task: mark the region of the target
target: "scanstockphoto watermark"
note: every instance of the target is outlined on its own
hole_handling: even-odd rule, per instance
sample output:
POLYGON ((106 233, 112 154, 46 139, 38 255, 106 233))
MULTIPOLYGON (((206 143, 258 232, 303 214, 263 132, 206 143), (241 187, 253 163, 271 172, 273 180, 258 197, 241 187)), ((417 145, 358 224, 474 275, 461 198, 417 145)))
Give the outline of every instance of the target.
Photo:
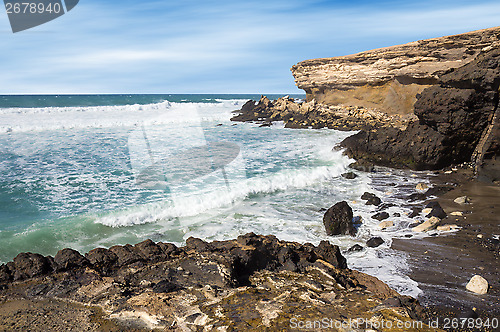
POLYGON ((338 329, 350 330, 351 329, 371 329, 375 330, 398 329, 408 330, 409 329, 422 329, 425 325, 430 328, 435 329, 442 329, 446 330, 455 329, 484 329, 488 330, 490 329, 497 330, 500 326, 499 318, 441 318, 437 317, 427 321, 411 320, 404 321, 396 320, 371 320, 363 318, 355 318, 342 321, 332 319, 326 317, 314 320, 308 319, 300 319, 295 317, 290 320, 290 328, 300 330, 338 329))
POLYGON ((73 9, 78 4, 79 0, 9 0, 4 0, 5 8, 13 33, 23 31, 35 27, 53 20, 63 15, 73 9))
POLYGON ((290 329, 305 330, 332 329, 343 329, 347 330, 352 329, 371 329, 375 330, 386 329, 420 329, 424 327, 424 322, 413 320, 406 321, 394 320, 370 320, 363 318, 357 318, 341 321, 329 318, 326 317, 314 320, 308 319, 300 319, 295 317, 290 320, 290 329))

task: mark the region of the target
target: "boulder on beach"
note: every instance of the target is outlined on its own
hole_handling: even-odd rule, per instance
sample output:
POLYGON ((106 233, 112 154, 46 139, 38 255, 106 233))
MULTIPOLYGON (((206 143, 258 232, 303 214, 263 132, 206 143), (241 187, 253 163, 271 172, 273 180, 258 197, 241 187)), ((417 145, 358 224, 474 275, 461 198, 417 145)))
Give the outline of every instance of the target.
POLYGON ((389 214, 387 212, 383 211, 383 212, 376 213, 376 214, 370 217, 373 219, 377 219, 375 220, 381 221, 385 219, 389 218, 389 214))
POLYGON ((427 190, 428 189, 428 185, 424 183, 418 183, 416 186, 416 190, 422 192, 427 190))
MULTIPOLYGON (((447 217, 447 215, 443 209, 438 202, 433 201, 428 204, 427 204, 426 208, 430 209, 430 210, 426 215, 427 218, 436 217, 440 219, 443 219, 447 217)), ((423 212, 426 213, 425 210, 424 208, 423 212)))
POLYGON ((458 197, 453 201, 456 203, 462 205, 471 203, 470 202, 470 201, 468 197, 466 196, 460 196, 462 197, 458 197))
POLYGON ((366 243, 367 246, 373 248, 374 248, 379 246, 385 242, 381 237, 371 237, 366 243))
POLYGON ((425 232, 436 228, 438 224, 441 220, 439 218, 435 217, 432 217, 430 218, 421 224, 411 229, 415 232, 425 232))
POLYGON ((354 245, 347 250, 348 253, 357 252, 362 251, 363 249, 362 245, 356 244, 354 245))
POLYGON ((364 200, 368 201, 364 204, 369 205, 375 205, 377 206, 381 204, 381 199, 374 194, 373 193, 365 192, 361 197, 362 200, 364 200))
POLYGON ((483 295, 487 293, 489 285, 486 279, 479 275, 474 275, 470 280, 466 286, 466 289, 477 294, 483 295))
POLYGON ((346 201, 342 201, 337 203, 333 206, 328 209, 323 218, 323 222, 327 235, 349 235, 353 236, 356 235, 357 230, 353 222, 353 213, 351 208, 346 201))
POLYGON ((445 225, 441 225, 436 228, 439 231, 455 231, 461 228, 457 225, 453 224, 447 224, 445 225))
POLYGON ((341 176, 347 179, 353 179, 357 177, 357 175, 355 173, 351 172, 347 172, 342 174, 341 175, 341 176))

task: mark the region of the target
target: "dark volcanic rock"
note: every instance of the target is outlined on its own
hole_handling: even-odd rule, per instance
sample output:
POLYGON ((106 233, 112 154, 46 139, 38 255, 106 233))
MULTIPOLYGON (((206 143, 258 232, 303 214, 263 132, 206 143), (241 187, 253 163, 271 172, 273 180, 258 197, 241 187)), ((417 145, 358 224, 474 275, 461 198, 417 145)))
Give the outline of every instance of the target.
POLYGON ((373 248, 377 247, 384 243, 384 240, 382 238, 378 237, 371 237, 366 243, 367 246, 373 248))
POLYGON ((3 265, 0 265, 0 284, 5 283, 11 280, 11 274, 9 269, 5 264, 1 264, 3 265))
POLYGON ((357 244, 354 245, 350 248, 349 248, 347 252, 358 252, 363 250, 363 247, 361 245, 357 244))
POLYGON ((135 245, 134 247, 139 250, 140 253, 146 260, 151 261, 159 261, 164 260, 166 255, 160 246, 153 242, 153 241, 149 239, 135 245))
POLYGON ((145 259, 140 255, 140 251, 132 246, 128 244, 124 246, 114 246, 109 249, 112 252, 116 255, 117 259, 117 263, 119 266, 123 266, 131 264, 139 261, 143 261, 145 259))
POLYGON ((367 200, 366 205, 375 205, 377 206, 381 204, 381 202, 380 198, 376 196, 377 195, 371 193, 365 192, 361 197, 362 200, 367 200))
POLYGON ((117 255, 110 250, 102 248, 97 248, 92 250, 85 254, 85 256, 92 265, 105 273, 107 273, 111 270, 113 266, 118 260, 117 255))
POLYGON ((329 208, 325 214, 323 218, 323 222, 327 235, 349 235, 354 236, 356 233, 356 229, 353 223, 353 213, 351 208, 346 201, 342 201, 329 208))
POLYGON ((57 265, 57 270, 63 270, 61 271, 67 270, 73 268, 83 267, 88 266, 90 262, 83 256, 77 251, 72 249, 67 248, 61 250, 55 255, 54 260, 57 265))
POLYGON ((447 215, 438 202, 431 202, 425 207, 429 208, 433 208, 432 209, 430 213, 426 215, 426 218, 435 217, 442 219, 446 218, 448 216, 447 215))
POLYGON ((355 173, 351 172, 347 172, 342 174, 341 175, 341 176, 347 179, 353 179, 357 177, 357 175, 355 173))
POLYGON ((342 255, 338 246, 333 245, 327 241, 321 241, 317 248, 314 251, 317 257, 321 258, 327 262, 338 268, 343 269, 347 268, 347 261, 342 255))
POLYGON ((16 256, 13 261, 13 269, 9 268, 13 274, 14 280, 21 280, 38 276, 49 273, 53 271, 52 267, 51 260, 39 254, 33 253, 21 253, 16 256))
POLYGON ((381 221, 385 219, 389 218, 389 214, 386 212, 380 212, 376 214, 370 217, 374 219, 375 219, 379 221, 381 221))
POLYGON ((450 71, 440 76, 438 83, 422 91, 414 105, 414 113, 420 120, 411 124, 404 130, 393 128, 380 128, 374 131, 362 131, 346 139, 341 143, 349 156, 386 166, 407 167, 415 169, 437 169, 456 163, 468 162, 474 159, 479 166, 486 163, 489 168, 500 153, 500 149, 496 146, 495 131, 499 128, 498 107, 500 79, 500 50, 494 49, 480 53, 476 59, 459 68, 450 71))

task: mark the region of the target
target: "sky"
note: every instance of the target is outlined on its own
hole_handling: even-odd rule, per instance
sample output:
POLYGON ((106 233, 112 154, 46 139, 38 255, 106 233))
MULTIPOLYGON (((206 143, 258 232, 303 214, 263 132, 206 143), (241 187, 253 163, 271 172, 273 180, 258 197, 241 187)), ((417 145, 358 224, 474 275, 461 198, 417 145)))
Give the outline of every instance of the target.
POLYGON ((257 1, 195 0, 109 0, 105 1, 81 0, 75 8, 61 17, 37 27, 13 34, 5 10, 0 10, 0 94, 193 93, 302 93, 295 85, 290 69, 295 63, 308 59, 346 55, 376 48, 400 44, 417 40, 461 33, 500 25, 500 1, 427 0, 401 1, 388 1, 340 0, 336 1, 262 0, 257 1))

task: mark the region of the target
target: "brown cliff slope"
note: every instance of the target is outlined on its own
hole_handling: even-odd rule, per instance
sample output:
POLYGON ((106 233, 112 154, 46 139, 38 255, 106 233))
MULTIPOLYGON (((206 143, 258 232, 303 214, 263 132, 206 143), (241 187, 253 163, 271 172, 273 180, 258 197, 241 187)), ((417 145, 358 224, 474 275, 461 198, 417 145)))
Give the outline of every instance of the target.
POLYGON ((308 101, 314 99, 318 102, 329 105, 336 105, 340 104, 370 108, 375 108, 390 114, 407 114, 413 112, 413 106, 416 100, 416 96, 426 88, 439 82, 438 76, 443 74, 451 69, 461 67, 475 59, 477 55, 483 51, 500 45, 500 27, 496 27, 462 34, 418 41, 406 44, 378 49, 340 57, 317 59, 303 61, 295 65, 291 69, 298 87, 306 92, 308 101))

